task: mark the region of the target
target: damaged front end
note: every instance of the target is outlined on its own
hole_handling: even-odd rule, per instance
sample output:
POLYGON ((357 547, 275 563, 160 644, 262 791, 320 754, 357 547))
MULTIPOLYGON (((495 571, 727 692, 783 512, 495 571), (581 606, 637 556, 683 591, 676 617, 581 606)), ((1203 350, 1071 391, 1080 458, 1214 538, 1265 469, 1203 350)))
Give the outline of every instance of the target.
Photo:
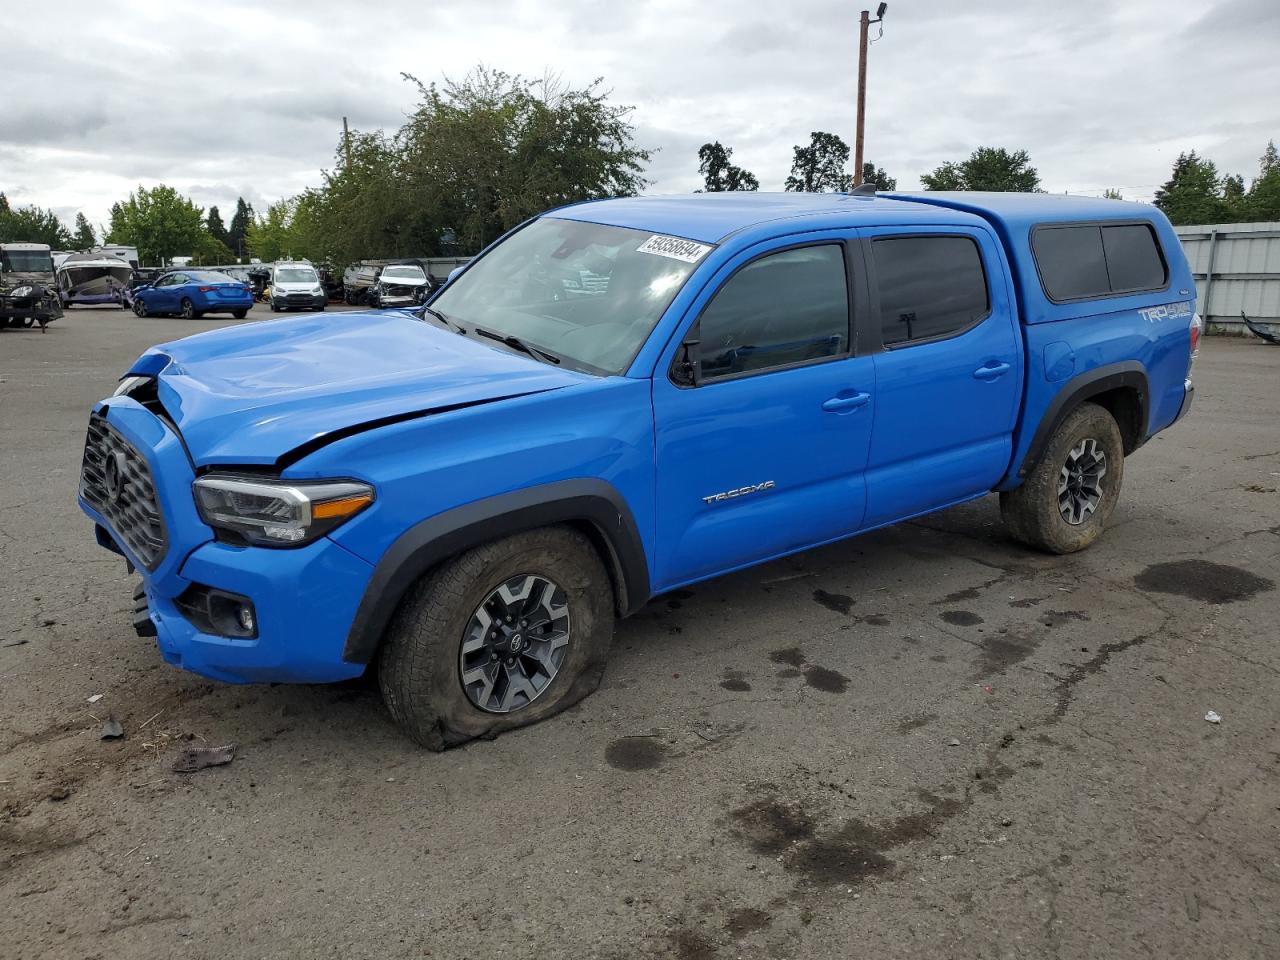
POLYGON ((31 327, 38 323, 42 330, 51 322, 64 316, 60 299, 55 288, 42 280, 6 275, 4 288, 0 290, 0 326, 21 327, 31 327))

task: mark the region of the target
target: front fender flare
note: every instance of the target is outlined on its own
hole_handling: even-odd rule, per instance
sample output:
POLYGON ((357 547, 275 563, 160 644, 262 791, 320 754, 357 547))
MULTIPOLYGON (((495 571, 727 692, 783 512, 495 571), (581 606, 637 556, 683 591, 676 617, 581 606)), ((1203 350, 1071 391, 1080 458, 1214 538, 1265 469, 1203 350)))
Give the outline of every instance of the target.
POLYGON ((589 524, 614 583, 617 613, 626 617, 650 599, 649 571, 643 543, 633 516, 621 494, 604 480, 584 478, 560 481, 507 493, 466 504, 422 521, 401 535, 377 563, 344 645, 343 661, 368 664, 374 658, 389 620, 409 587, 440 562, 481 544, 522 531, 560 523, 589 524))

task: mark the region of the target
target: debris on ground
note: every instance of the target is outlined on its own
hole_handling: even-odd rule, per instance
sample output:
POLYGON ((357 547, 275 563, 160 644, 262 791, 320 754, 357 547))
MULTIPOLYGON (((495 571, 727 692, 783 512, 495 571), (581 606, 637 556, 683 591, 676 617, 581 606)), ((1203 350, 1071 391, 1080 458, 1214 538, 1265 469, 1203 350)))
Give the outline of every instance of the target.
POLYGON ((19 638, 17 639, 0 641, 0 647, 14 647, 25 644, 28 642, 25 638, 19 638))
POLYGON ((100 694, 95 694, 87 698, 87 702, 91 704, 96 703, 102 699, 103 699, 104 695, 99 693, 100 694))
POLYGON ((209 767, 229 764, 234 758, 235 744, 230 744, 219 747, 186 747, 178 755, 173 764, 173 771, 183 773, 191 773, 209 767))
POLYGON ((961 741, 957 738, 952 738, 948 741, 948 745, 952 747, 956 747, 961 746, 961 741))
POLYGON ((60 802, 66 800, 71 794, 70 788, 64 785, 60 785, 52 789, 48 796, 51 801, 60 802))
POLYGON ((109 716, 103 725, 100 734, 100 739, 105 740, 112 740, 124 738, 124 731, 122 725, 113 717, 109 716))
POLYGON ((1204 717, 1205 721, 1214 724, 1220 724, 1223 718, 1216 712, 1212 710, 1209 710, 1204 717))

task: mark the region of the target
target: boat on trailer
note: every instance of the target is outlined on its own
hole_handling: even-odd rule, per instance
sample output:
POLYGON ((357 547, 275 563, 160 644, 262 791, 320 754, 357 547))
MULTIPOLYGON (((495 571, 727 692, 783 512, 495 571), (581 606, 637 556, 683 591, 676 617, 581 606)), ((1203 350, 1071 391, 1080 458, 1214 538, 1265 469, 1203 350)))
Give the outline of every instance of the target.
POLYGON ((60 298, 64 307, 69 307, 74 304, 115 304, 126 307, 125 293, 133 277, 134 269, 130 263, 117 257, 94 253, 70 255, 57 268, 57 285, 60 298))

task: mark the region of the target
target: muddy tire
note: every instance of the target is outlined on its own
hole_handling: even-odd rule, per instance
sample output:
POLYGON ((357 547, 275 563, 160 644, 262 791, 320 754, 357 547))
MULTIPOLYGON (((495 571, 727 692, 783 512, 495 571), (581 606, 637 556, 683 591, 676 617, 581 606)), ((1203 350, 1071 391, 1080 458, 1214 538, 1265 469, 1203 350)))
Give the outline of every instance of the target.
POLYGON ((1064 554, 1085 549, 1099 537, 1117 504, 1123 477, 1124 453, 1121 433, 1111 413, 1096 404, 1084 403, 1069 414, 1054 432, 1039 462, 1018 489, 1000 494, 1001 515, 1011 535, 1025 544, 1051 553, 1064 554))
POLYGON ((597 552, 586 538, 568 527, 549 527, 519 534, 471 549, 424 576, 406 595, 387 630, 378 668, 382 696, 393 718, 412 739, 433 750, 443 750, 478 737, 488 737, 551 717, 597 689, 605 667, 614 630, 614 603, 610 579, 597 552))

